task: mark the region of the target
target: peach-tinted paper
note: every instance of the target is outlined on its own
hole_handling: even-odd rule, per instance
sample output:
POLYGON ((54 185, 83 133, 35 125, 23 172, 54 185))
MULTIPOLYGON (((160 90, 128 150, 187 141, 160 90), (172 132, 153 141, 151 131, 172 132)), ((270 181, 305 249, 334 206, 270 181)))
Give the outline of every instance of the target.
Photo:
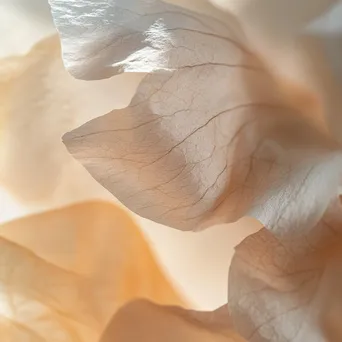
POLYGON ((103 202, 88 202, 14 221, 0 226, 0 261, 1 265, 0 274, 1 299, 0 312, 0 323, 1 341, 10 342, 42 341, 57 342, 96 342, 108 321, 120 306, 135 298, 146 298, 160 304, 180 305, 184 303, 161 270, 150 250, 137 225, 127 212, 115 205, 103 202))
POLYGON ((216 317, 211 317, 211 313, 203 313, 200 315, 194 315, 190 312, 174 307, 164 307, 158 306, 150 302, 141 300, 132 302, 124 307, 114 316, 103 335, 100 342, 112 342, 116 341, 125 342, 175 342, 245 342, 240 336, 231 330, 221 326, 215 322, 216 317))

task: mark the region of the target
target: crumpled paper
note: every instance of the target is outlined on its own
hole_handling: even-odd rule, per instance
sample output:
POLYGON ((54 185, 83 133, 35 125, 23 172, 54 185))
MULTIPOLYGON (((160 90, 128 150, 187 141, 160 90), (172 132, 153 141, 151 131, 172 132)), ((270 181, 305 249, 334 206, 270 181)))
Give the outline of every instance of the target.
POLYGON ((165 329, 161 330, 159 338, 153 327, 159 323, 174 330, 179 341, 200 338, 222 341, 241 341, 240 336, 225 327, 211 327, 212 313, 198 320, 197 314, 193 317, 179 307, 174 312, 173 305, 191 307, 188 301, 176 290, 151 251, 138 223, 128 211, 92 179, 69 155, 62 144, 61 134, 97 115, 108 106, 125 106, 139 78, 133 75, 126 77, 126 86, 122 87, 125 78, 94 84, 74 80, 63 68, 57 36, 39 42, 28 55, 2 59, 0 66, 1 127, 0 163, 1 195, 1 222, 8 221, 0 226, 0 235, 3 265, 0 277, 1 298, 0 313, 0 335, 3 342, 70 342, 96 342, 100 340, 145 341, 164 339, 165 329), (129 318, 130 324, 126 324, 126 314, 138 307, 137 318, 129 318), (117 97, 109 99, 107 89, 111 91, 117 89, 117 97), (137 326, 136 335, 130 336, 132 326, 137 326), (84 91, 92 94, 92 98, 83 98, 84 91), (143 327, 138 325, 143 319, 147 320, 143 327), (103 200, 89 202, 89 197, 103 200), (146 300, 141 309, 141 297, 146 300), (211 331, 205 332, 208 325, 211 331), (123 337, 110 337, 117 334, 123 337))
POLYGON ((2 341, 38 341, 64 342, 85 341, 98 341, 112 315, 124 304, 135 298, 145 298, 161 304, 185 304, 162 272, 133 218, 125 211, 116 205, 104 202, 86 202, 56 210, 23 218, 4 224, 0 227, 1 261, 0 283, 1 293, 0 320, 0 332, 2 341))
MULTIPOLYGON (((278 132, 279 137, 272 133, 267 137, 275 140, 281 148, 277 150, 277 145, 268 145, 263 154, 258 154, 256 159, 261 160, 269 168, 259 168, 258 173, 273 171, 275 182, 279 177, 287 181, 278 183, 277 191, 272 191, 264 198, 257 194, 258 203, 252 202, 250 213, 261 220, 266 228, 242 242, 238 248, 230 271, 230 299, 229 304, 233 320, 230 319, 226 308, 210 313, 199 313, 172 307, 160 307, 145 301, 135 301, 125 307, 126 302, 137 297, 144 297, 162 304, 184 304, 167 280, 162 276, 157 279, 151 274, 148 283, 155 289, 154 282, 160 284, 161 293, 155 290, 149 291, 149 286, 139 282, 139 273, 136 269, 132 272, 134 280, 130 280, 131 274, 123 271, 127 263, 122 263, 122 258, 111 248, 106 248, 101 239, 107 236, 106 244, 113 240, 105 232, 105 228, 100 235, 97 229, 102 230, 102 225, 96 220, 107 216, 99 209, 94 209, 93 204, 81 205, 82 218, 87 218, 86 223, 82 223, 82 235, 75 233, 76 239, 68 236, 70 229, 62 235, 63 247, 69 250, 61 252, 61 248, 55 249, 56 245, 51 243, 51 237, 56 242, 60 238, 51 234, 42 244, 31 228, 26 241, 25 234, 4 238, 3 249, 10 260, 19 265, 19 260, 24 260, 27 266, 21 273, 25 275, 22 279, 21 286, 16 272, 8 272, 4 267, 3 284, 5 297, 3 309, 4 313, 4 337, 11 338, 45 340, 44 334, 50 338, 75 341, 91 339, 104 341, 117 340, 165 340, 169 339, 198 340, 239 341, 240 337, 232 330, 234 325, 250 341, 301 341, 309 337, 321 342, 326 338, 338 340, 340 335, 335 319, 339 314, 338 295, 334 300, 326 295, 336 293, 335 278, 339 263, 338 245, 340 240, 339 228, 341 223, 338 218, 339 206, 334 202, 332 208, 328 202, 331 198, 336 199, 338 193, 340 161, 338 143, 338 124, 335 77, 331 77, 331 71, 326 68, 327 57, 320 48, 321 40, 307 36, 301 42, 306 48, 297 55, 301 58, 308 58, 307 52, 317 52, 314 58, 307 59, 311 67, 318 67, 313 77, 307 78, 314 80, 316 96, 311 97, 310 91, 302 93, 309 97, 293 96, 293 85, 280 84, 270 82, 270 78, 265 77, 267 87, 256 86, 261 79, 255 82, 243 73, 237 73, 236 79, 240 89, 252 91, 243 94, 242 99, 250 98, 254 101, 262 95, 267 104, 271 104, 279 113, 284 100, 290 106, 283 108, 288 118, 283 121, 274 118, 274 126, 269 128, 267 120, 256 129, 254 128, 245 136, 254 137, 261 141, 266 136, 254 134, 261 127, 262 132, 278 132), (83 228, 93 224, 96 228, 96 233, 90 234, 91 247, 86 248, 91 257, 77 258, 83 254, 85 237, 83 228), (32 280, 44 278, 40 274, 48 274, 48 282, 45 286, 32 280), (279 152, 283 153, 282 164, 272 157, 279 152), (107 272, 112 262, 115 273, 107 272), (312 125, 304 125, 311 115, 312 125), (67 254, 73 249, 69 243, 77 245, 73 253, 67 254), (134 333, 129 325, 134 323, 137 329, 134 333), (295 135, 295 126, 300 130, 301 134, 295 135), (295 152, 298 146, 304 149, 299 153, 295 152), (106 254, 107 260, 102 253, 110 249, 110 253, 106 254), (12 279, 15 286, 11 287, 8 279, 12 279), (77 292, 77 296, 69 294, 70 290, 77 292), (268 94, 263 94, 262 90, 270 89, 268 94), (95 216, 85 216, 84 211, 95 216), (284 167, 289 160, 288 171, 284 167), (55 292, 54 283, 59 286, 55 292), (47 252, 42 247, 49 247, 47 252), (280 99, 273 94, 281 95, 280 99), (34 251, 34 255, 26 250, 34 251), (64 291, 56 291, 61 287, 64 291), (246 84, 253 85, 245 88, 246 84), (285 131, 280 128, 288 127, 285 131), (118 256, 121 263, 116 261, 118 256), (168 329, 172 330, 163 335, 168 329), (333 138, 327 136, 332 133, 333 138), (107 267, 103 267, 102 260, 107 267), (302 153, 309 151, 314 153, 302 153), (98 251, 97 246, 102 247, 98 251)), ((2 73, 2 120, 1 171, 2 185, 29 212, 41 211, 83 200, 87 197, 85 186, 94 186, 94 193, 98 193, 98 197, 114 201, 113 197, 91 180, 88 174, 75 163, 61 146, 60 137, 65 131, 71 130, 95 118, 95 121, 88 123, 72 133, 71 140, 78 140, 74 150, 70 143, 70 135, 65 136, 64 140, 70 152, 80 159, 85 159, 86 166, 91 172, 96 159, 104 157, 97 153, 89 156, 82 139, 86 136, 93 136, 103 132, 103 127, 108 128, 106 120, 111 124, 113 120, 104 117, 104 124, 97 117, 108 112, 126 114, 121 109, 131 103, 129 111, 141 100, 149 103, 145 97, 158 82, 163 86, 153 92, 151 97, 154 101, 149 102, 155 110, 159 108, 157 103, 165 103, 164 94, 160 97, 160 91, 169 80, 141 74, 130 75, 126 74, 106 81, 85 83, 73 79, 65 73, 61 64, 58 44, 54 38, 41 43, 26 57, 4 61, 2 73), (42 165, 35 165, 33 161, 42 160, 42 155, 46 159, 42 165), (78 169, 80 177, 75 181, 75 173, 69 171, 78 169), (59 111, 69 115, 52 117, 59 111), (114 90, 119 93, 122 91, 122 96, 111 96, 114 90), (25 139, 17 139, 24 133, 25 139), (78 153, 86 153, 85 158, 78 153), (84 96, 90 93, 95 96, 84 96), (42 90, 45 96, 41 98, 42 90), (30 115, 25 116, 26 110, 30 115), (34 83, 36 88, 30 87, 34 83)), ((191 44, 201 45, 200 40, 188 39, 186 35, 179 35, 175 41, 170 40, 172 48, 181 48, 186 58, 174 60, 175 54, 168 60, 163 60, 168 35, 160 36, 163 31, 163 26, 156 22, 147 32, 146 47, 151 53, 147 55, 138 51, 127 54, 124 64, 117 58, 112 65, 108 65, 102 70, 102 63, 106 58, 98 60, 90 53, 90 64, 87 58, 83 58, 84 65, 71 64, 66 64, 77 77, 94 79, 111 76, 119 71, 154 72, 161 67, 168 71, 175 71, 178 79, 177 69, 202 68, 200 75, 193 73, 198 79, 205 74, 207 63, 217 64, 217 68, 236 67, 235 63, 227 65, 223 54, 218 56, 218 61, 211 61, 211 54, 201 53, 197 57, 191 44), (196 65, 187 63, 201 60, 205 61, 196 65), (138 64, 142 60, 147 63, 138 64)), ((226 28, 222 31, 207 18, 209 32, 199 32, 205 35, 215 37, 214 30, 220 31, 218 39, 224 38, 238 48, 239 53, 234 55, 228 47, 226 56, 235 56, 239 64, 244 53, 249 54, 243 48, 248 40, 239 45, 239 36, 230 37, 226 28)), ((168 217, 172 225, 184 224, 183 216, 194 220, 193 227, 199 223, 195 220, 208 210, 214 201, 210 199, 207 206, 197 208, 194 217, 190 211, 168 217)), ((207 194, 216 196, 219 192, 218 181, 226 169, 223 164, 223 169, 210 186, 212 173, 199 177, 205 186, 209 185, 210 192, 204 188, 204 192, 195 203, 198 204, 207 194)), ((243 203, 235 200, 228 204, 230 209, 233 202, 233 210, 214 212, 219 218, 218 222, 237 220, 244 209, 234 207, 243 203)), ((251 162, 245 181, 247 197, 254 193, 249 190, 260 186, 261 191, 271 185, 262 182, 255 176, 251 162)), ((115 194, 117 187, 112 188, 112 183, 118 183, 108 172, 103 173, 103 164, 95 177, 115 194)), ((196 112, 204 106, 197 95, 203 91, 201 83, 197 82, 193 93, 189 112, 196 112)), ((137 202, 134 194, 128 194, 130 208, 135 208, 136 202, 145 204, 139 209, 148 210, 146 216, 154 217, 154 210, 149 205, 148 197, 144 196, 146 203, 142 202, 140 197, 137 202)), ((247 64, 238 66, 259 72, 266 70, 253 58, 246 58, 247 64)), ((73 218, 71 226, 66 223, 73 215, 68 211, 76 207, 62 209, 62 226, 75 227, 77 219, 73 218)), ((91 140, 89 146, 104 149, 111 154, 118 147, 110 147, 105 138, 100 146, 98 140, 91 140)), ((175 97, 166 110, 172 110, 173 105, 184 102, 187 107, 190 103, 185 101, 182 94, 165 89, 175 97)), ((181 191, 174 191, 178 195, 184 193, 190 200, 199 188, 194 187, 190 190, 181 183, 181 191)), ((206 159, 192 160, 193 147, 183 153, 193 165, 211 159, 212 153, 206 159)), ((184 15, 197 20, 196 27, 203 25, 198 16, 178 9, 173 14, 184 15)), ((179 140, 177 128, 182 127, 186 130, 190 127, 185 121, 175 122, 175 128, 171 130, 179 140)), ((133 144, 135 136, 131 134, 128 146, 134 148, 134 154, 147 142, 142 139, 137 147, 133 144)), ((207 43, 202 45, 203 51, 216 51, 214 39, 209 39, 207 43)), ((146 182, 163 180, 163 174, 155 178, 148 174, 142 177, 146 182)), ((74 62, 69 44, 69 49, 64 50, 67 63, 74 62)), ((109 212, 120 209, 125 217, 129 214, 116 204, 111 203, 109 212)), ((261 57, 267 46, 252 44, 261 57)), ((187 75, 182 83, 170 84, 178 89, 188 85, 187 75)), ((180 205, 175 204, 171 211, 176 211, 183 207, 190 208, 186 201, 180 205)), ((167 30, 180 30, 172 21, 167 21, 167 30)), ((151 270, 157 267, 143 259, 142 270, 146 267, 151 270)), ((124 234, 119 237, 125 252, 130 250, 129 246, 124 244, 124 234)), ((119 130, 128 131, 125 124, 130 123, 126 116, 119 130)), ((276 74, 275 65, 270 62, 267 70, 276 74)), ((176 163, 166 163, 169 172, 176 171, 169 166, 176 163)), ((140 152, 142 165, 150 156, 143 157, 140 152)), ((217 135, 212 139, 215 153, 217 135)), ((166 154, 173 152, 174 146, 169 150, 166 143, 166 154)), ((136 22, 132 21, 133 27, 128 19, 129 28, 136 27, 136 22)), ((167 190, 161 194, 169 196, 173 191, 167 190)), ((133 178, 133 182, 141 181, 140 175, 133 178)), ((148 191, 161 190, 156 186, 148 189, 148 191)), ((262 37, 262 30, 254 37, 258 39, 262 37)), ((223 104, 224 95, 215 104, 223 104)), ((203 153, 210 144, 206 144, 199 153, 203 153)), ((152 115, 158 115, 164 111, 155 111, 152 115)), ((72 44, 78 41, 81 36, 75 35, 76 39, 72 44)), ((55 219, 49 216, 48 221, 53 223, 55 219)), ((106 171, 118 170, 116 168, 106 168, 106 171)), ((246 143, 249 139, 242 138, 242 144, 246 143)), ((29 223, 29 218, 24 218, 25 225, 29 223)), ((122 221, 115 217, 115 224, 122 221)), ((44 234, 38 233, 39 238, 44 238, 44 234)), ((210 99, 205 99, 205 103, 210 104, 210 99)), ((266 52, 263 57, 273 55, 266 52)), ((254 147, 253 141, 249 141, 250 146, 254 147)), ((233 140, 239 135, 233 133, 233 140)), ((237 178, 244 172, 237 172, 237 178)), ((213 119, 202 125, 207 126, 213 119)), ((35 221, 34 228, 40 227, 35 221)), ((267 57, 263 60, 267 67, 267 57)), ((150 255, 144 250, 142 255, 150 255)), ((193 132, 201 131, 202 126, 193 132)), ((274 182, 272 176, 268 181, 274 182)), ((178 114, 185 111, 179 109, 178 114)), ((171 12, 166 14, 166 20, 171 12)), ((114 239, 116 245, 119 239, 114 239)), ((161 159, 156 158, 152 163, 161 159)), ((143 122, 139 128, 147 123, 143 122)), ((153 137, 153 130, 149 131, 153 137)), ((124 188, 123 195, 127 195, 124 188)), ((254 115, 253 111, 247 114, 254 115)), ((221 76, 225 73, 218 72, 221 76)), ((180 77, 185 77, 183 72, 180 77)), ((217 222, 213 219, 210 223, 217 222)), ((128 44, 129 49, 133 45, 128 44)), ((194 134, 190 130, 190 136, 194 134)), ((132 159, 126 159, 131 163, 132 159)), ((157 212, 157 218, 161 214, 157 212)), ((113 229, 107 229, 112 233, 113 229)), ((253 36, 247 35, 249 39, 253 36)), ((214 96, 221 94, 217 92, 214 96)), ((252 161, 255 156, 254 151, 252 161)))

